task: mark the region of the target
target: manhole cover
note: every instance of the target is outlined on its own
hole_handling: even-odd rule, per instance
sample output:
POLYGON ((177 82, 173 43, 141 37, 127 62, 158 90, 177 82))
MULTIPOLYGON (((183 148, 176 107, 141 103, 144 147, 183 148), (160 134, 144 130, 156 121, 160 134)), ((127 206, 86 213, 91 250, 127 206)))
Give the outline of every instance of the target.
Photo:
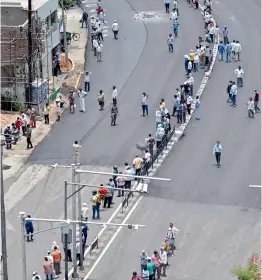
POLYGON ((163 16, 161 14, 154 12, 140 12, 142 13, 135 14, 133 18, 137 20, 150 21, 158 21, 163 19, 163 16))
POLYGON ((3 166, 3 170, 7 170, 11 168, 11 166, 3 164, 2 168, 3 166))

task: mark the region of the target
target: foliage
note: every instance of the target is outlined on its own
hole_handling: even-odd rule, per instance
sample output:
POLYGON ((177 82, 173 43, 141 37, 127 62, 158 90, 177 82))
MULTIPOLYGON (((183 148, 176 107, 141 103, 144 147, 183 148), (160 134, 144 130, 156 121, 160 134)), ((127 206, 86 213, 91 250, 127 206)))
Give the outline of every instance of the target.
POLYGON ((260 280, 261 278, 261 270, 260 262, 259 258, 257 254, 253 254, 248 263, 247 267, 244 267, 240 265, 239 266, 235 266, 232 272, 233 275, 238 277, 238 280, 260 280))
POLYGON ((1 95, 1 110, 6 111, 13 111, 18 112, 20 108, 20 104, 18 99, 17 96, 12 96, 14 97, 9 96, 1 95))

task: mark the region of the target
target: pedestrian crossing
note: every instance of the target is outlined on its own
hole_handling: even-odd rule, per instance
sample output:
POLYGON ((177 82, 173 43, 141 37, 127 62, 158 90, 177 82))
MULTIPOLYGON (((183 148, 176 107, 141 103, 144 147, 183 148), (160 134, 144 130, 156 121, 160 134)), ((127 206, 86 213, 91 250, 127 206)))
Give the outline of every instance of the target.
MULTIPOLYGON (((81 4, 84 9, 88 14, 89 15, 89 19, 93 16, 97 16, 96 10, 97 6, 97 1, 91 0, 82 0, 81 3, 81 4)), ((108 36, 108 28, 109 28, 106 24, 108 23, 105 21, 103 27, 103 29, 102 33, 104 38, 108 36)), ((105 12, 107 11, 105 10, 107 9, 103 8, 105 12)), ((106 16, 106 12, 104 16, 105 18, 106 16)))

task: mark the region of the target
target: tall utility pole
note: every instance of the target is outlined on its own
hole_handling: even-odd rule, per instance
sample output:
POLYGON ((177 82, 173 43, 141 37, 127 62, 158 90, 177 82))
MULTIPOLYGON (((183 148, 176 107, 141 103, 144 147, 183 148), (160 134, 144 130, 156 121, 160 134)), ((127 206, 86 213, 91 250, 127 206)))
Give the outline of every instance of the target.
POLYGON ((62 16, 63 32, 64 44, 65 54, 66 66, 68 66, 68 46, 67 42, 66 29, 65 19, 64 4, 64 0, 60 0, 62 11, 62 16))
POLYGON ((28 90, 28 105, 30 105, 32 101, 32 92, 33 74, 33 69, 32 65, 33 59, 32 61, 33 51, 32 30, 32 0, 28 0, 28 90))
POLYGON ((1 195, 1 230, 2 248, 2 258, 3 266, 2 264, 3 274, 3 278, 4 280, 8 280, 8 274, 7 259, 7 255, 6 236, 6 224, 5 209, 4 194, 4 190, 3 171, 3 147, 1 143, 1 195))

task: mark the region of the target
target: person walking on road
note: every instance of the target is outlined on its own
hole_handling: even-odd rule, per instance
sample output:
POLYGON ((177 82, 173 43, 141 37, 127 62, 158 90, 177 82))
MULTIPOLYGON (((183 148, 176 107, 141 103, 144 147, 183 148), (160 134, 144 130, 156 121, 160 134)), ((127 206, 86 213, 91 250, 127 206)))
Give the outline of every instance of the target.
POLYGON ((170 8, 170 4, 171 0, 164 0, 165 9, 166 13, 169 13, 170 8))
POLYGON ((220 164, 221 160, 222 146, 220 143, 220 141, 217 141, 213 149, 213 155, 215 155, 217 165, 216 163, 216 165, 218 168, 222 165, 220 164))
POLYGON ((94 56, 97 56, 97 52, 98 42, 97 37, 94 37, 93 42, 92 41, 93 46, 94 56))
POLYGON ((233 83, 232 81, 232 85, 230 91, 230 92, 232 99, 232 104, 231 106, 235 107, 237 106, 236 102, 237 90, 237 86, 234 81, 233 83))
POLYGON ((62 256, 60 251, 55 245, 54 249, 53 253, 52 251, 53 262, 55 274, 57 277, 60 273, 61 275, 61 264, 62 256))
POLYGON ((254 102, 252 98, 249 98, 249 101, 247 102, 248 114, 248 118, 254 118, 255 110, 254 102))
POLYGON ((223 40, 225 46, 228 42, 228 30, 227 26, 224 26, 223 33, 223 40))
POLYGON ((102 111, 104 110, 105 98, 103 90, 100 90, 98 96, 98 103, 100 107, 100 109, 98 110, 102 111))
POLYGON ((159 254, 160 258, 160 275, 161 273, 165 278, 166 276, 167 260, 167 253, 164 249, 164 247, 161 247, 160 250, 159 254), (163 269, 163 273, 162 274, 162 269, 163 269))
POLYGON ((135 159, 133 161, 133 168, 134 168, 136 173, 134 174, 137 176, 139 176, 142 166, 143 160, 138 154, 136 154, 135 159))
POLYGON ((167 231, 166 236, 168 239, 168 244, 169 244, 171 251, 173 257, 174 255, 174 250, 176 249, 175 242, 175 237, 177 232, 179 232, 179 230, 175 227, 174 227, 173 223, 170 223, 169 227, 167 231))
POLYGON ((148 117, 148 94, 144 92, 142 94, 141 104, 142 108, 142 116, 144 117, 148 117))
POLYGON ((142 250, 141 254, 140 255, 140 260, 141 272, 141 276, 144 268, 144 266, 148 265, 147 264, 148 256, 145 251, 146 250, 142 250))
POLYGON ((255 113, 256 113, 260 112, 260 108, 258 107, 259 99, 259 94, 257 90, 253 91, 255 92, 254 101, 254 105, 255 113))
POLYGON ((73 114, 75 113, 75 98, 74 100, 75 92, 72 90, 70 90, 70 94, 68 98, 69 100, 69 111, 72 115, 73 114))
POLYGON ((43 267, 44 269, 44 273, 46 280, 53 280, 52 268, 52 264, 48 259, 46 256, 44 259, 43 267))
POLYGON ((200 120, 200 101, 199 96, 196 96, 195 108, 196 112, 196 120, 200 120))
POLYGON ((114 37, 114 39, 118 40, 119 25, 115 19, 112 25, 112 29, 114 37))
POLYGON ((235 59, 236 63, 238 61, 240 61, 240 54, 242 51, 242 47, 240 43, 238 42, 240 41, 236 41, 235 48, 236 61, 235 59))
POLYGON ((85 75, 84 80, 85 90, 86 92, 90 92, 90 75, 93 73, 89 72, 86 72, 85 75))
POLYGON ((232 47, 231 43, 228 41, 227 40, 226 47, 226 63, 230 63, 231 61, 232 47))
POLYGON ((97 62, 102 62, 102 53, 103 45, 99 42, 98 41, 97 52, 97 62))
POLYGON ((227 92, 228 96, 227 103, 233 102, 232 101, 232 99, 231 88, 233 84, 232 80, 231 82, 230 80, 229 83, 227 87, 227 92))
POLYGON ((27 142, 27 149, 32 149, 33 147, 31 140, 32 134, 32 129, 30 125, 28 123, 27 126, 26 134, 27 142))
POLYGON ((81 146, 78 141, 75 141, 72 148, 73 148, 73 154, 74 160, 74 164, 79 165, 80 165, 80 152, 81 146))
POLYGON ((224 45, 222 41, 220 41, 220 43, 218 45, 219 59, 219 61, 223 61, 224 59, 225 46, 224 45))
POLYGON ((79 99, 80 105, 80 110, 78 111, 85 113, 85 97, 87 96, 87 92, 83 91, 81 87, 78 92, 79 99))
POLYGON ((155 267, 154 272, 154 279, 156 280, 160 280, 160 258, 159 253, 155 250, 151 258, 153 263, 154 263, 155 267))
POLYGON ((112 99, 114 105, 117 105, 117 102, 118 92, 115 85, 114 87, 113 85, 112 99))
POLYGON ((173 53, 174 47, 173 48, 174 36, 173 38, 172 34, 169 34, 167 41, 168 47, 168 51, 172 53, 173 53))
POLYGON ((81 27, 82 29, 85 23, 86 28, 88 28, 88 13, 85 11, 84 10, 81 21, 82 25, 81 27))
POLYGON ((43 113, 44 115, 45 124, 49 124, 49 117, 50 107, 48 103, 45 104, 47 105, 45 105, 43 113))
POLYGON ((92 204, 92 213, 93 211, 92 219, 100 219, 100 209, 101 201, 98 195, 96 190, 95 190, 93 191, 92 192, 92 200, 91 198, 92 204), (97 214, 97 218, 96 216, 97 214))
POLYGON ((241 66, 237 66, 239 67, 235 70, 235 73, 237 77, 237 87, 243 87, 243 79, 244 71, 241 66))
POLYGON ((149 257, 147 261, 148 261, 147 264, 147 268, 149 272, 149 280, 154 280, 155 264, 153 263, 151 258, 149 257))
POLYGON ((25 228, 27 236, 27 242, 29 242, 34 240, 33 237, 34 230, 33 223, 30 219, 31 217, 29 214, 27 217, 29 220, 28 219, 25 223, 25 228))

